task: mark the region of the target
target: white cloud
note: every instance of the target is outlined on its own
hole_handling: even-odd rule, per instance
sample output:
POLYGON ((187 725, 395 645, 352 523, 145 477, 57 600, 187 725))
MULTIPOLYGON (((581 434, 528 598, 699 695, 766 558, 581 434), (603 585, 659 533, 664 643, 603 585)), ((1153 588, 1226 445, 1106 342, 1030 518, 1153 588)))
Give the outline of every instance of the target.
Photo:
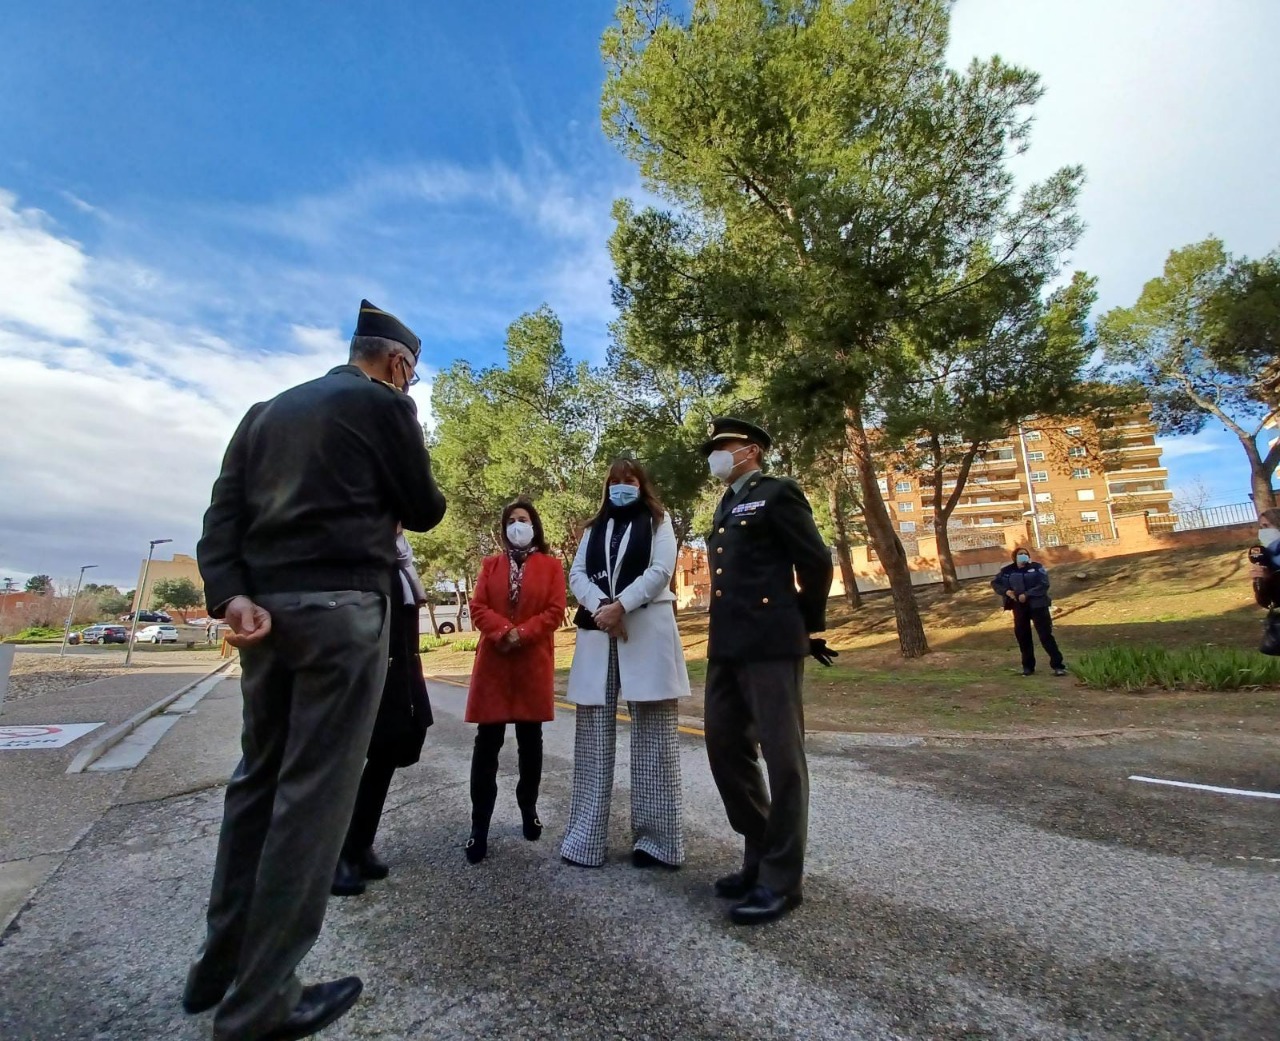
POLYGON ((0 189, 0 283, 5 289, 0 295, 0 322, 15 324, 44 335, 67 340, 83 340, 94 332, 90 306, 83 291, 87 260, 76 243, 50 233, 46 215, 36 210, 18 208, 16 197, 0 189))

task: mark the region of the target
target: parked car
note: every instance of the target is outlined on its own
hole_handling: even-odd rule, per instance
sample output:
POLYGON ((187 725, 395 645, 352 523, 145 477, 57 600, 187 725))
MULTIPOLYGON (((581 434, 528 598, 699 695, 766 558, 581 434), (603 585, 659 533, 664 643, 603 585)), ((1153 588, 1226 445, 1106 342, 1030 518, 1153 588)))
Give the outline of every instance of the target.
POLYGON ((178 631, 174 625, 150 625, 138 631, 135 638, 136 642, 149 642, 153 644, 168 643, 178 643, 178 631))
MULTIPOLYGON (((138 612, 138 621, 149 623, 163 623, 167 624, 172 622, 172 618, 168 613, 143 610, 138 612)), ((129 622, 133 620, 133 614, 131 612, 121 616, 120 621, 125 622, 129 622)))
POLYGON ((113 643, 128 644, 128 631, 126 627, 119 625, 106 625, 100 624, 87 627, 80 633, 78 642, 82 642, 86 644, 108 644, 113 643))

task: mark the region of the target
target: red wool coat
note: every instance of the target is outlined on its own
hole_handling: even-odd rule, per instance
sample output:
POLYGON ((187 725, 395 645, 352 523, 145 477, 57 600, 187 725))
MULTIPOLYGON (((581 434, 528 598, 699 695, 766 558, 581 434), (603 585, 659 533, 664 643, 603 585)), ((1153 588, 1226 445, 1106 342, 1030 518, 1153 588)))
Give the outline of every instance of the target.
POLYGON ((472 620, 481 636, 469 689, 464 720, 473 723, 543 722, 554 719, 554 633, 563 620, 566 603, 566 586, 563 566, 557 558, 535 551, 525 563, 520 598, 513 611, 509 599, 509 563, 505 553, 485 558, 471 602, 472 620), (514 626, 519 631, 520 645, 504 654, 496 648, 514 626))

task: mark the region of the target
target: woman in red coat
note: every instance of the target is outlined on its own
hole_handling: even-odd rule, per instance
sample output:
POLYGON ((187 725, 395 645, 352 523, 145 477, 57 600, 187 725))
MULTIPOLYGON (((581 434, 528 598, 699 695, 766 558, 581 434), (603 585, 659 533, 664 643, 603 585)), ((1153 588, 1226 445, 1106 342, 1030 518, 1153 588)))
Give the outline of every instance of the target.
POLYGON ((521 498, 503 508, 500 528, 505 550, 484 560, 471 603, 472 619, 481 636, 469 691, 464 720, 479 724, 471 767, 472 831, 466 846, 466 858, 473 864, 485 859, 490 821, 496 800, 499 756, 508 722, 514 724, 518 749, 519 777, 516 793, 526 840, 538 840, 542 830, 536 807, 542 769, 542 722, 553 720, 554 634, 563 621, 566 601, 565 575, 560 561, 548 553, 540 518, 531 501, 521 498))

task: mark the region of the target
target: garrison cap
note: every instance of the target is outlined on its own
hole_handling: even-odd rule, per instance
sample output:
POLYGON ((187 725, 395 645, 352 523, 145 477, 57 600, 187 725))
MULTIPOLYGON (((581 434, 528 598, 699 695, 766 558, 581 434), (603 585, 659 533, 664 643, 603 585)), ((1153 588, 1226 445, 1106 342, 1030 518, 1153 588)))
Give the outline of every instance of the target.
POLYGON ((759 426, 744 420, 732 417, 716 417, 707 427, 708 440, 701 445, 702 455, 707 456, 718 447, 721 442, 732 440, 744 440, 759 445, 764 451, 768 451, 773 443, 769 434, 759 426))
POLYGON ((360 309, 356 325, 355 335, 385 338, 402 344, 410 350, 416 359, 421 353, 421 339, 415 334, 396 317, 372 304, 366 299, 361 301, 360 309))

